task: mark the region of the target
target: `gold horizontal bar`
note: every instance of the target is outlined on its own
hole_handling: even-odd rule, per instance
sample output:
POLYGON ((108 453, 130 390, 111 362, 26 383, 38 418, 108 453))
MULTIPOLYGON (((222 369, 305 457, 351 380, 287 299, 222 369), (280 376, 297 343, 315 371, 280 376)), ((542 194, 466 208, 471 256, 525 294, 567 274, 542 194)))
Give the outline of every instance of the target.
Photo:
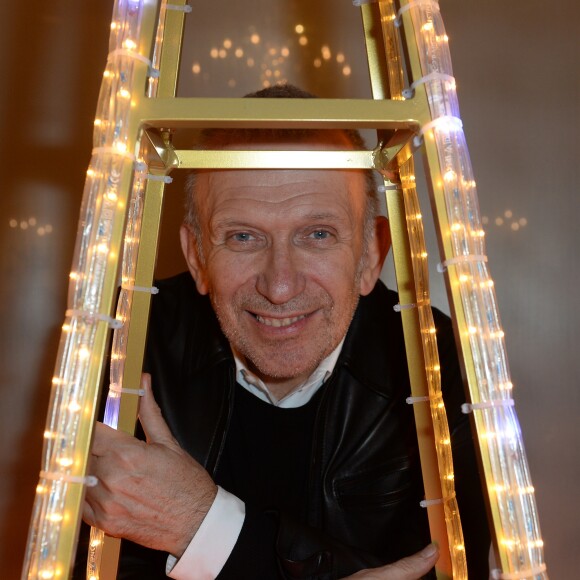
POLYGON ((175 153, 179 161, 179 168, 202 169, 374 169, 374 151, 279 151, 197 150, 176 150, 175 153))
POLYGON ((145 126, 169 129, 214 127, 221 128, 301 128, 321 129, 344 128, 404 129, 416 128, 429 121, 428 112, 415 100, 332 99, 234 98, 157 98, 146 100, 139 104, 138 115, 145 126))

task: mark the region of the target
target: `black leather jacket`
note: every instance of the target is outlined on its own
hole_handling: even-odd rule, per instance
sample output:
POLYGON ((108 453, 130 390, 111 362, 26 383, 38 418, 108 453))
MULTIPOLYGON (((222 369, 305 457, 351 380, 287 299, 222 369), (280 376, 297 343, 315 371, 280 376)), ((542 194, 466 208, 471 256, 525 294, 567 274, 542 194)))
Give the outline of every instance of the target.
MULTIPOLYGON (((404 402, 410 391, 400 317, 393 309, 398 297, 379 282, 371 294, 361 299, 337 363, 319 401, 311 455, 307 521, 294 521, 289 513, 257 513, 250 505, 239 541, 219 578, 340 578, 358 570, 391 562, 422 549, 429 541, 426 513, 419 505, 423 495, 412 407, 404 402)), ((160 293, 153 299, 145 368, 152 374, 155 397, 178 443, 214 475, 222 453, 235 393, 235 366, 230 347, 221 331, 207 297, 198 295, 189 273, 159 283, 160 293)), ((444 390, 455 458, 458 501, 463 512, 467 552, 474 578, 487 578, 486 562, 489 538, 468 421, 459 409, 464 397, 449 318, 435 311, 444 390)), ((151 550, 126 548, 121 564, 128 573, 119 578, 163 578, 153 574, 153 559, 164 565, 165 557, 153 556, 151 550)))

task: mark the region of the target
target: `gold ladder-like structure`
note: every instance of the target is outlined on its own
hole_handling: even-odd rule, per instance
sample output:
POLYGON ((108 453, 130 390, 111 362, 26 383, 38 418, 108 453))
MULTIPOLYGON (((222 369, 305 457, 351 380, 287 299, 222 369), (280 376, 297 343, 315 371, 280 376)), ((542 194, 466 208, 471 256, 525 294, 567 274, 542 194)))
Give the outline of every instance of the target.
MULTIPOLYGON (((373 93, 373 100, 292 99, 204 99, 175 97, 184 19, 189 9, 185 0, 115 0, 108 60, 96 118, 93 157, 88 171, 66 312, 47 422, 41 473, 33 512, 23 578, 45 579, 69 577, 74 556, 85 486, 95 483, 86 470, 110 327, 113 331, 111 379, 105 422, 129 433, 134 431, 152 285, 164 189, 172 170, 182 168, 324 168, 375 169, 383 175, 412 390, 431 535, 440 547, 438 578, 466 578, 465 555, 454 492, 449 433, 441 396, 438 359, 431 312, 421 214, 414 185, 413 154, 420 149, 424 155, 449 297, 470 396, 465 412, 472 411, 493 525, 494 548, 498 565, 495 578, 547 578, 533 494, 515 414, 492 281, 488 274, 474 183, 459 117, 446 37, 436 0, 353 0, 361 8, 373 93), (244 128, 376 128, 379 143, 373 151, 194 151, 174 149, 171 136, 178 130, 209 127, 244 128)), ((119 541, 92 529, 88 577, 109 580, 116 577, 119 541)))

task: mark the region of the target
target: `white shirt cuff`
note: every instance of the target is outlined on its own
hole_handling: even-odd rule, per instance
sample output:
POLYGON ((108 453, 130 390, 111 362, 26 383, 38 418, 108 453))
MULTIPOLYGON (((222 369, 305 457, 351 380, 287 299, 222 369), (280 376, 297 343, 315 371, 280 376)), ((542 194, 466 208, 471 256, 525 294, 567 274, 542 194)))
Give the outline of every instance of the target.
POLYGON ((166 575, 176 580, 214 580, 222 569, 230 555, 237 541, 245 519, 245 504, 237 497, 218 486, 218 491, 213 503, 192 540, 179 560, 171 555, 167 558, 166 575))

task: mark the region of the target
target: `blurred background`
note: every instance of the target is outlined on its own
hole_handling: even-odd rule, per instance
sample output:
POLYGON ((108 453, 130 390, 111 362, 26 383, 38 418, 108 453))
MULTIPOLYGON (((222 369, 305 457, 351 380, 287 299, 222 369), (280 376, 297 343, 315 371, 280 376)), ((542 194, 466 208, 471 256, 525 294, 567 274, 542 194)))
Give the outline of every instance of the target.
MULTIPOLYGON (((476 178, 487 236, 489 263, 495 282, 508 350, 516 400, 537 497, 549 574, 554 579, 577 577, 576 551, 579 511, 576 495, 580 473, 580 401, 578 352, 579 224, 579 92, 578 73, 580 5, 573 0, 510 2, 498 0, 440 0, 450 45, 463 120, 476 178)), ((112 0, 0 2, 0 182, 0 325, 0 576, 9 580, 19 578, 40 459, 45 418, 58 339, 66 305, 66 291, 86 168, 90 157, 93 118, 107 51, 112 0)), ((291 1, 245 0, 194 0, 187 24, 179 89, 180 96, 239 96, 285 79, 323 97, 369 98, 370 92, 359 11, 347 0, 291 1)), ((158 276, 167 276, 185 269, 176 240, 182 205, 181 178, 177 175, 167 194, 158 276)), ((431 224, 427 218, 434 304, 448 310, 441 277, 435 270, 437 252, 431 224)), ((423 216, 431 214, 423 187, 423 216)))

